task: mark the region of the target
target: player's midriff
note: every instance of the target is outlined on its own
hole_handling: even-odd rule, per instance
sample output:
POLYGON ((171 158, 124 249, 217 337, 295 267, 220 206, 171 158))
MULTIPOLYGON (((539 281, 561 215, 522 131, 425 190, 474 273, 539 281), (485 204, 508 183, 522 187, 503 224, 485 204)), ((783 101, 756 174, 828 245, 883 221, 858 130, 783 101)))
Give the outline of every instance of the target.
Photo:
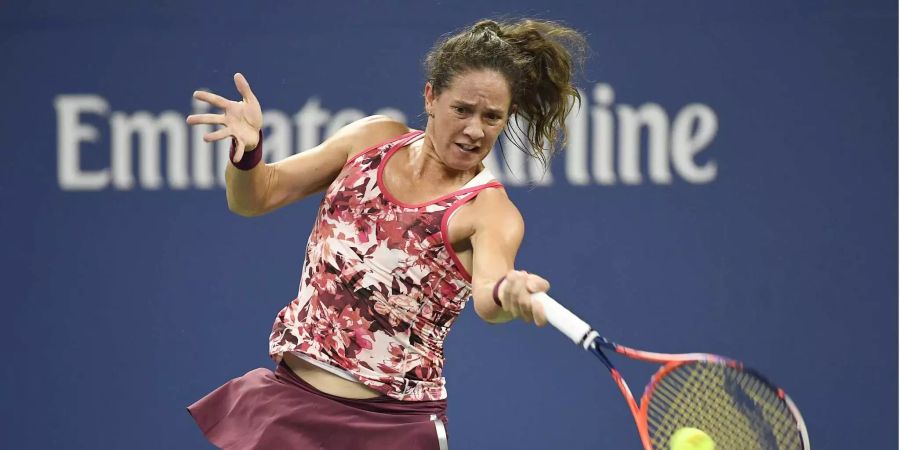
POLYGON ((380 392, 370 389, 363 384, 345 379, 313 365, 290 353, 284 353, 284 362, 297 376, 305 381, 318 390, 327 394, 350 399, 368 399, 378 397, 382 395, 380 392))

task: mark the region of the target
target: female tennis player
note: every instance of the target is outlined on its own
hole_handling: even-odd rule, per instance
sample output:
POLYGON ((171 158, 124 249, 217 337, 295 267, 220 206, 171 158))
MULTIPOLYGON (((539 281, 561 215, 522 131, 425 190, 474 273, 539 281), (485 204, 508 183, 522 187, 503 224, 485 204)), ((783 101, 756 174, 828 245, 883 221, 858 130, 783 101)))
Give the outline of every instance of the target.
POLYGON ((270 336, 269 353, 278 364, 275 370, 257 369, 227 383, 187 408, 207 438, 218 447, 232 449, 447 449, 445 380, 442 375, 444 339, 470 296, 478 316, 496 324, 516 319, 541 326, 547 321, 539 304, 533 303, 529 293, 549 290, 548 281, 513 267, 524 231, 523 218, 482 161, 508 126, 521 127, 527 139, 519 148, 546 163, 563 142, 565 117, 578 95, 570 79, 586 43, 578 32, 552 22, 532 20, 499 23, 485 19, 459 33, 439 41, 427 55, 424 100, 427 121, 424 131, 414 130, 390 118, 374 116, 351 123, 318 146, 272 164, 260 164, 263 150, 261 106, 240 73, 233 78, 243 101, 232 101, 205 91, 193 96, 223 110, 223 114, 200 114, 187 117, 188 124, 215 124, 223 127, 205 136, 206 142, 232 138, 232 162, 226 171, 228 207, 242 216, 261 215, 324 190, 324 195, 307 246, 297 297, 278 313, 270 336))

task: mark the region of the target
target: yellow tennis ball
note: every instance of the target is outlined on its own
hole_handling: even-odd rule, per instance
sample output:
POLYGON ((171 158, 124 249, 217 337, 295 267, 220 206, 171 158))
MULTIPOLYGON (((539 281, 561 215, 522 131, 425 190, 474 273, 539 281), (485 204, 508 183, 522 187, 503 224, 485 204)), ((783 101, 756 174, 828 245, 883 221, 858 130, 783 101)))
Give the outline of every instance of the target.
POLYGON ((669 441, 669 450, 715 450, 715 443, 709 435, 700 429, 689 427, 683 427, 674 432, 669 441))

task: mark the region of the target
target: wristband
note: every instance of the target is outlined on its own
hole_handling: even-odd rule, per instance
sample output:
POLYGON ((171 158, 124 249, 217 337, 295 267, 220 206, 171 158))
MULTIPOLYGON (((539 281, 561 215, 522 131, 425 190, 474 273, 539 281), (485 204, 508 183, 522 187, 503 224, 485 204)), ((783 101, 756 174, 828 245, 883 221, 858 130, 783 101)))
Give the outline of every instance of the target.
POLYGON ((501 283, 505 280, 506 276, 505 275, 499 279, 494 286, 492 294, 494 303, 501 307, 503 306, 499 299, 499 290, 501 283))
POLYGON ((241 170, 247 171, 252 169, 259 164, 262 159, 263 141, 263 137, 262 130, 260 130, 258 143, 255 149, 248 152, 246 150, 240 162, 234 163, 234 158, 236 151, 237 142, 233 137, 229 154, 229 159, 234 167, 241 170))

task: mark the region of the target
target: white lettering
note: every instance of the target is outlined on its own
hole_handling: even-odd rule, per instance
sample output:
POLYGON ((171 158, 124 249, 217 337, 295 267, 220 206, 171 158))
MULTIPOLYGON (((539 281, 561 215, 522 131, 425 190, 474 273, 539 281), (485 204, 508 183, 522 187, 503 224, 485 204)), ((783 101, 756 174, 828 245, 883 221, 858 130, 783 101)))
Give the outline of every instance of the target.
MULTIPOLYGON (((644 148, 642 136, 646 136, 647 173, 651 182, 664 185, 672 183, 672 166, 679 176, 692 183, 709 183, 717 176, 715 161, 709 160, 702 167, 696 164, 694 157, 711 143, 717 130, 717 120, 714 111, 706 105, 692 104, 685 107, 676 115, 671 134, 668 115, 659 104, 646 103, 637 108, 622 104, 614 106, 615 92, 607 83, 596 84, 589 99, 581 92, 584 110, 574 106, 566 118, 567 132, 567 143, 563 154, 566 180, 572 185, 586 185, 593 181, 602 185, 613 185, 620 181, 625 184, 634 185, 643 183, 642 154, 644 148), (590 111, 590 127, 587 118, 586 109, 590 111), (594 105, 586 106, 591 99, 594 105), (586 144, 589 135, 591 146, 586 144)), ((513 118, 505 136, 500 139, 501 145, 497 158, 490 154, 484 163, 507 184, 511 186, 552 184, 552 178, 544 175, 540 166, 534 158, 528 158, 515 148, 514 142, 524 142, 521 131, 526 123, 517 124, 513 118)))
POLYGON ((510 118, 508 127, 499 140, 502 151, 502 159, 503 167, 501 172, 504 183, 513 186, 521 186, 527 184, 528 180, 525 164, 525 158, 523 154, 516 145, 522 145, 524 132, 523 134, 522 129, 526 124, 515 115, 510 118))
POLYGON ((187 135, 184 122, 183 114, 173 111, 165 111, 156 119, 147 111, 139 111, 130 116, 120 112, 114 112, 110 119, 112 138, 111 164, 113 185, 116 189, 128 190, 133 188, 134 182, 132 171, 132 136, 137 133, 139 140, 138 150, 139 156, 138 170, 141 187, 145 189, 154 190, 161 188, 163 183, 159 168, 160 158, 160 135, 165 133, 167 137, 167 177, 170 188, 183 189, 189 187, 187 141, 187 135))
POLYGON ((222 188, 226 188, 226 183, 225 174, 227 166, 229 163, 231 143, 231 139, 223 139, 215 142, 216 162, 216 173, 218 185, 222 188))
MULTIPOLYGON (((528 155, 519 147, 529 147, 526 134, 528 123, 514 114, 510 119, 509 125, 499 140, 502 151, 502 159, 504 167, 500 171, 491 170, 499 179, 512 186, 534 185, 539 186, 551 185, 553 181, 552 173, 544 166, 539 159, 528 155)), ((488 168, 498 166, 497 162, 491 160, 491 165, 485 164, 488 168)), ((546 143, 542 151, 547 155, 548 147, 546 143)))
POLYGON ((331 119, 325 131, 325 138, 331 137, 338 131, 346 125, 366 117, 365 113, 357 109, 350 108, 338 111, 331 119))
POLYGON ((263 156, 267 162, 277 162, 292 155, 294 152, 291 147, 292 137, 291 124, 287 115, 280 111, 276 110, 266 110, 263 115, 264 132, 265 140, 263 147, 263 156))
POLYGON ((591 111, 591 115, 593 127, 593 157, 592 172, 597 181, 603 185, 611 185, 616 183, 616 177, 614 169, 614 151, 613 147, 614 125, 613 115, 609 108, 614 100, 614 91, 611 86, 602 83, 595 86, 593 93, 594 101, 598 103, 591 111))
POLYGON ((299 132, 298 145, 298 150, 303 151, 312 148, 320 143, 319 128, 327 122, 330 117, 330 113, 320 107, 320 102, 318 98, 314 97, 309 99, 301 109, 294 117, 299 132))
MULTIPOLYGON (((58 183, 63 190, 135 189, 135 172, 141 189, 161 189, 164 184, 173 189, 224 187, 231 139, 224 139, 215 144, 203 142, 203 135, 213 131, 213 126, 200 125, 188 130, 181 113, 169 111, 154 115, 146 111, 127 112, 111 111, 107 101, 98 95, 59 95, 53 100, 57 116, 58 183), (91 170, 82 169, 82 143, 101 142, 101 129, 83 121, 82 113, 110 118, 110 148, 107 166, 91 170), (166 151, 166 174, 164 179, 160 170, 162 149, 166 151), (136 145, 138 154, 135 165, 133 151, 136 145)), ((648 102, 637 107, 615 103, 616 95, 611 85, 599 82, 587 93, 579 91, 583 102, 573 106, 566 120, 567 131, 565 151, 560 156, 566 183, 576 186, 625 184, 636 185, 646 182, 664 185, 673 183, 673 174, 689 183, 711 183, 719 175, 714 158, 700 156, 712 143, 719 127, 715 110, 701 103, 691 103, 680 109, 670 122, 668 113, 659 104, 648 102)), ((310 97, 293 116, 274 108, 263 113, 266 162, 275 162, 314 147, 346 125, 366 116, 361 109, 349 107, 332 112, 323 107, 319 97, 310 97)), ((554 183, 552 175, 539 161, 517 148, 527 145, 527 122, 515 123, 515 116, 495 149, 483 162, 502 181, 511 186, 548 186, 554 183)), ((395 108, 383 107, 374 112, 405 123, 406 115, 395 108)), ((209 104, 194 100, 190 108, 195 115, 209 112, 209 104)))
POLYGON ((648 131, 649 172, 653 181, 666 184, 672 181, 668 168, 667 140, 668 136, 668 119, 666 113, 659 105, 652 103, 646 103, 636 110, 629 105, 620 105, 616 108, 619 121, 619 174, 622 181, 627 184, 640 184, 642 180, 640 169, 640 141, 641 129, 645 127, 648 131))
POLYGON ((588 185, 591 181, 587 170, 588 164, 588 135, 587 114, 583 111, 586 107, 587 99, 585 93, 579 90, 582 101, 573 103, 571 110, 566 118, 566 124, 567 130, 565 154, 565 169, 566 177, 572 185, 588 185))
POLYGON ((59 95, 53 100, 57 115, 57 168, 58 182, 61 189, 66 190, 99 190, 105 188, 109 182, 109 170, 105 169, 94 171, 83 171, 80 166, 81 157, 80 148, 80 142, 89 142, 93 143, 98 141, 99 133, 95 127, 79 122, 80 113, 89 113, 104 115, 108 113, 109 105, 104 99, 96 95, 59 95))
MULTIPOLYGON (((214 145, 203 140, 204 135, 213 131, 212 125, 196 125, 191 127, 191 170, 194 187, 201 189, 210 189, 214 187, 215 180, 213 168, 213 149, 214 145)), ((196 99, 192 99, 192 114, 202 114, 209 112, 209 104, 196 99)))
POLYGON ((672 140, 672 161, 677 173, 693 184, 708 183, 717 177, 717 164, 713 161, 708 161, 704 166, 697 166, 694 161, 694 156, 708 146, 716 134, 718 126, 717 118, 713 110, 706 105, 695 103, 684 107, 676 117, 673 123, 672 140), (691 135, 691 130, 696 128, 696 132, 691 135))

